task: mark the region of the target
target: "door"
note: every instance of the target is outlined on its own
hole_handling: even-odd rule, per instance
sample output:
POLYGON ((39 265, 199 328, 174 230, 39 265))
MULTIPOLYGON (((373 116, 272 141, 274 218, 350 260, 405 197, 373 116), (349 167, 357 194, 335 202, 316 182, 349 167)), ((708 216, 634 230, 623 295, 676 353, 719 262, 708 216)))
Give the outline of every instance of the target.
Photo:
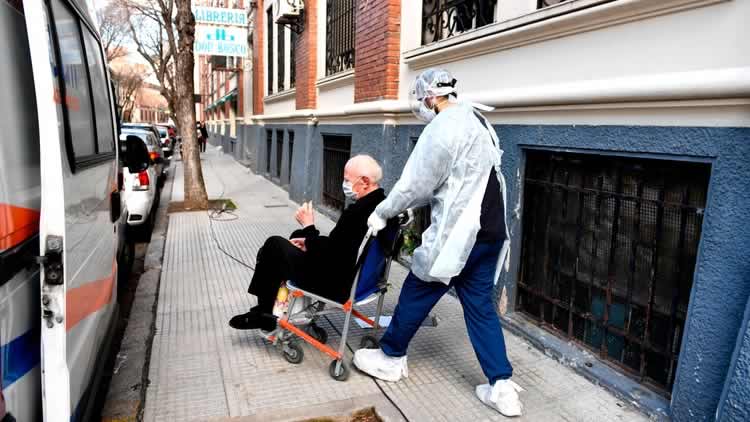
MULTIPOLYGON (((47 10, 42 0, 25 0, 24 8, 36 99, 39 132, 41 189, 41 206, 39 234, 40 244, 40 273, 42 309, 41 332, 42 406, 45 421, 69 421, 71 416, 70 395, 70 377, 67 363, 66 342, 67 337, 65 321, 66 313, 65 241, 66 237, 65 214, 65 194, 63 172, 64 148, 60 137, 61 117, 55 104, 61 97, 54 74, 56 59, 51 47, 47 10)), ((34 134, 30 134, 31 139, 37 138, 34 134)))

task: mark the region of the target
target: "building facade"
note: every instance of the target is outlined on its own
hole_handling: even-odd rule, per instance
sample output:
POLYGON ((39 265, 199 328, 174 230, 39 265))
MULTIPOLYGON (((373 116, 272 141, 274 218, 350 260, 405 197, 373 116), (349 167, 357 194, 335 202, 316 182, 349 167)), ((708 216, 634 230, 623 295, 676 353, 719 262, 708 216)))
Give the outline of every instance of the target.
POLYGON ((423 127, 409 112, 408 91, 415 76, 428 67, 448 68, 458 80, 459 97, 496 107, 487 114, 502 142, 512 241, 511 268, 498 283, 497 302, 506 326, 626 399, 635 401, 650 415, 678 420, 748 420, 750 409, 750 333, 749 329, 750 263, 743 248, 750 242, 748 193, 750 186, 750 51, 749 0, 463 0, 306 0, 299 17, 275 24, 277 2, 261 0, 250 3, 252 57, 240 84, 249 95, 243 112, 207 115, 216 143, 285 189, 296 202, 309 200, 334 217, 344 205, 340 179, 346 158, 358 153, 369 153, 383 164, 386 191, 394 185, 423 127), (233 133, 231 117, 245 115, 233 133))

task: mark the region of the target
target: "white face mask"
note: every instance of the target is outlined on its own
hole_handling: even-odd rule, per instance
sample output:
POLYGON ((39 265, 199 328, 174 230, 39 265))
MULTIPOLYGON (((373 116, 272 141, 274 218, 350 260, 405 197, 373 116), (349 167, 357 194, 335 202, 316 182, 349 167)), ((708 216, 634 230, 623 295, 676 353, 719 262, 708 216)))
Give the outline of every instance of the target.
POLYGON ((426 123, 431 122, 436 116, 436 112, 432 109, 427 107, 424 101, 420 101, 419 109, 415 113, 416 117, 426 123))
POLYGON ((345 180, 342 184, 342 186, 343 192, 346 198, 352 201, 356 201, 357 199, 357 195, 353 190, 353 183, 345 180))

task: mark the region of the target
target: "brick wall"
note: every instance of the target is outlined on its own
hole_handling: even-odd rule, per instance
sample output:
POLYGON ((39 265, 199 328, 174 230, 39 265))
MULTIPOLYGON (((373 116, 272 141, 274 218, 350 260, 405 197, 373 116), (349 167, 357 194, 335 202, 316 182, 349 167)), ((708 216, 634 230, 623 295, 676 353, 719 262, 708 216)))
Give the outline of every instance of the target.
POLYGON ((255 25, 253 37, 252 59, 253 61, 252 78, 253 93, 253 115, 263 114, 263 99, 265 91, 265 58, 263 50, 265 39, 265 15, 264 0, 257 0, 256 4, 255 19, 255 25))
POLYGON ((298 36, 295 57, 296 63, 291 64, 295 66, 296 78, 295 86, 296 90, 296 109, 314 109, 317 105, 317 91, 316 87, 317 71, 317 38, 318 34, 317 17, 317 1, 306 1, 304 13, 304 28, 302 33, 298 36))
POLYGON ((363 2, 359 1, 356 20, 356 30, 355 53, 356 60, 355 73, 355 102, 363 102, 398 98, 400 41, 400 18, 401 0, 372 0, 363 2))

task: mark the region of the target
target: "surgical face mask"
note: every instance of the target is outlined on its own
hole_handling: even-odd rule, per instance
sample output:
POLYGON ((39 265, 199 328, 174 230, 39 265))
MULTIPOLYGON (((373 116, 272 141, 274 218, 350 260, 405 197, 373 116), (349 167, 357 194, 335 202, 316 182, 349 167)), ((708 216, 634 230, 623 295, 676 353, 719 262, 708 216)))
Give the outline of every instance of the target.
POLYGON ((414 112, 415 116, 420 120, 426 123, 431 122, 435 118, 437 113, 432 109, 427 107, 424 101, 420 101, 419 109, 414 112))
POLYGON ((345 180, 342 184, 342 186, 343 192, 346 198, 352 201, 356 201, 357 199, 357 195, 353 190, 353 183, 345 180))

